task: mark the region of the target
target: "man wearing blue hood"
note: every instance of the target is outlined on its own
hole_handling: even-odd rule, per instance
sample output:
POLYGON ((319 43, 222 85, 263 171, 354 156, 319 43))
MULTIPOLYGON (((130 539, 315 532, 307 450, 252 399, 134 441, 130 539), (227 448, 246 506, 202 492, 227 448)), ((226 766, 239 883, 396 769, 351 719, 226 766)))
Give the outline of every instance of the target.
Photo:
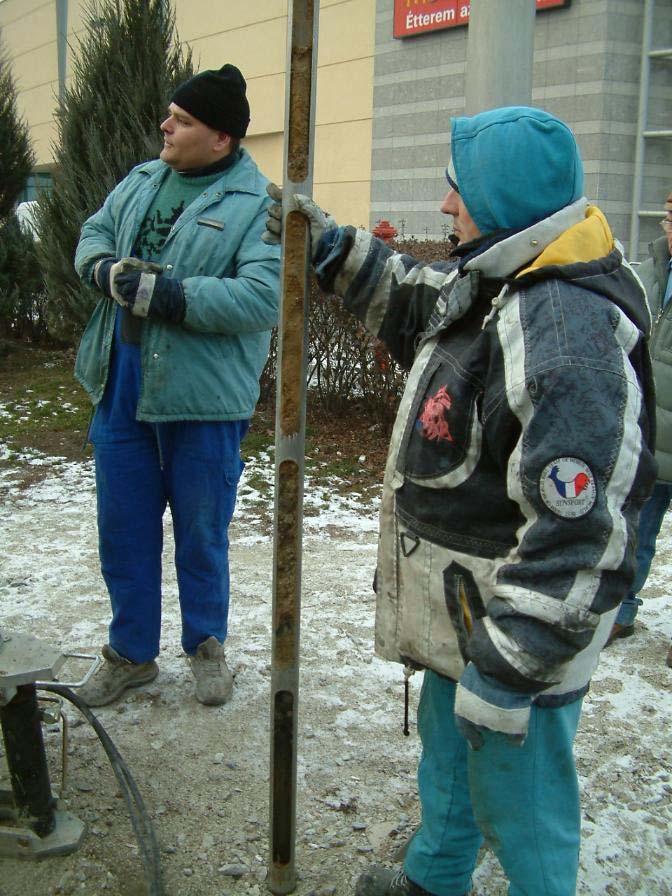
MULTIPOLYGON (((314 266, 322 288, 337 295, 410 372, 392 436, 384 480, 377 573, 376 652, 411 669, 425 669, 417 719, 423 748, 418 777, 423 822, 410 842, 402 872, 374 867, 357 881, 357 896, 466 896, 483 840, 498 856, 510 883, 509 896, 570 896, 576 892, 581 810, 572 748, 582 701, 621 600, 634 576, 636 517, 654 482, 652 384, 645 339, 651 325, 643 291, 600 210, 583 197, 583 167, 573 134, 563 122, 538 108, 508 107, 453 120, 449 187, 440 210, 452 216, 458 245, 447 262, 429 265, 397 253, 366 231, 336 226, 309 198, 297 196, 289 203, 309 220, 314 266)), ((265 240, 277 240, 283 222, 280 205, 270 207, 265 240)))

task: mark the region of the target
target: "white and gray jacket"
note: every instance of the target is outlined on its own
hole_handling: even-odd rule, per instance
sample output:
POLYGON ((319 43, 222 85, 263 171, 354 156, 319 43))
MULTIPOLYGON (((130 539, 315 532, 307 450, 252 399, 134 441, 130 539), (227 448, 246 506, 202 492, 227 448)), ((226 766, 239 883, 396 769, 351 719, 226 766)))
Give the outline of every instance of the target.
POLYGON ((429 266, 397 253, 365 231, 343 228, 326 232, 314 263, 323 288, 342 296, 345 304, 410 372, 393 431, 384 481, 377 574, 376 650, 381 656, 458 680, 470 660, 481 673, 543 704, 566 702, 584 693, 634 570, 636 517, 655 480, 651 375, 646 342, 650 321, 642 286, 625 261, 600 211, 583 199, 525 230, 481 243, 472 255, 429 266))

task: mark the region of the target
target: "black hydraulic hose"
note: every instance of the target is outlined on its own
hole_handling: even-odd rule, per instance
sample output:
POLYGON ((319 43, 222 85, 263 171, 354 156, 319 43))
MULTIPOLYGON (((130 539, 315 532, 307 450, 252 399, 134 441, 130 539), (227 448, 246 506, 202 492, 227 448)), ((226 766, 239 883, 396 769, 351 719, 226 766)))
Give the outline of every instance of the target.
POLYGON ((95 731, 107 755, 126 802, 134 831, 139 846, 147 883, 149 896, 165 896, 161 880, 159 851, 155 833, 141 795, 129 770, 120 753, 100 722, 87 705, 74 691, 63 685, 40 682, 39 689, 59 695, 73 704, 84 716, 95 731))

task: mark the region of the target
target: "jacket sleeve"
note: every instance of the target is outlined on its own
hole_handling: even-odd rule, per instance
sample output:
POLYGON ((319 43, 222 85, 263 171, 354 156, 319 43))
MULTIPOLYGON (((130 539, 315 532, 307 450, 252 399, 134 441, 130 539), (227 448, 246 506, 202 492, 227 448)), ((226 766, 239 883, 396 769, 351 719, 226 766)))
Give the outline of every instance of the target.
POLYGON ((340 227, 326 232, 318 246, 314 264, 320 289, 341 297, 346 308, 360 320, 371 334, 385 343, 394 358, 406 369, 410 369, 417 347, 417 338, 427 330, 433 315, 439 314, 445 325, 450 314, 457 319, 467 309, 453 299, 450 310, 444 309, 440 301, 443 295, 448 296, 452 282, 457 277, 456 262, 429 264, 420 262, 409 256, 396 252, 369 232, 351 227, 340 227))
POLYGON ((654 319, 660 310, 662 303, 661 285, 656 277, 655 267, 653 258, 649 257, 640 265, 636 272, 641 281, 644 288, 649 306, 654 319))
POLYGON ((84 222, 75 255, 75 268, 81 279, 87 283, 92 284, 93 272, 96 261, 105 257, 118 257, 114 206, 120 189, 124 183, 123 180, 107 197, 102 207, 84 222))
POLYGON ((501 399, 484 408, 486 436, 506 476, 509 496, 519 506, 522 519, 514 549, 494 568, 494 595, 487 604, 487 615, 475 623, 469 645, 470 655, 479 672, 517 691, 534 694, 545 690, 565 677, 568 663, 591 643, 601 615, 619 604, 634 573, 637 518, 655 478, 644 380, 644 336, 626 316, 608 301, 578 288, 558 301, 558 288, 552 281, 533 302, 524 297, 504 308, 496 325, 506 389, 501 399))
POLYGON ((269 199, 261 205, 243 236, 235 255, 235 271, 232 276, 223 277, 203 276, 186 277, 182 280, 186 301, 186 313, 183 326, 191 331, 217 333, 227 335, 267 331, 277 325, 280 284, 280 247, 262 242, 261 236, 265 229, 266 207, 271 203, 269 199))

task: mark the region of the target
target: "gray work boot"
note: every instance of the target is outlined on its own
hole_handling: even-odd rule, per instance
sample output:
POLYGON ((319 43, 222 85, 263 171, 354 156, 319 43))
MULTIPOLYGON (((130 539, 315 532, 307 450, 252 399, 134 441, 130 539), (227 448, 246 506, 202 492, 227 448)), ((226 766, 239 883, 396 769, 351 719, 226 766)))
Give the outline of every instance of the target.
POLYGON ((227 665, 223 645, 212 635, 198 646, 195 654, 189 657, 189 662, 196 681, 196 699, 204 705, 220 705, 226 703, 231 697, 233 686, 233 677, 227 665))
POLYGON ((158 666, 154 660, 144 663, 134 663, 121 656, 109 645, 105 645, 102 649, 103 663, 85 685, 76 692, 89 707, 97 707, 109 704, 118 698, 125 690, 146 684, 154 680, 158 674, 158 666))
POLYGON ((355 888, 355 896, 432 896, 429 892, 409 879, 403 869, 390 869, 383 866, 373 865, 359 876, 355 888))

